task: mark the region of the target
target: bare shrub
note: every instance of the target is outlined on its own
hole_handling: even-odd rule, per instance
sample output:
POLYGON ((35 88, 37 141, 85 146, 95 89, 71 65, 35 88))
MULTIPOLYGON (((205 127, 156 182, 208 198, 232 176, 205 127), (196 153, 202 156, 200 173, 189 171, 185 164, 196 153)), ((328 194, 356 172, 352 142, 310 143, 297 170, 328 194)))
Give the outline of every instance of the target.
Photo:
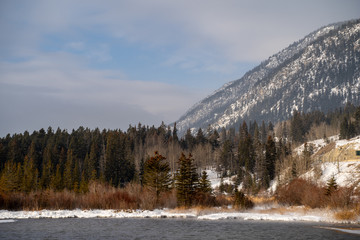
POLYGON ((169 208, 174 208, 177 206, 177 202, 176 189, 174 189, 171 191, 161 193, 159 198, 158 201, 158 206, 156 207, 169 208))
POLYGON ((312 183, 303 179, 295 179, 287 185, 279 187, 275 193, 275 197, 278 202, 283 204, 296 205, 304 205, 312 208, 323 207, 324 190, 312 183))
POLYGON ((232 204, 233 200, 232 198, 222 194, 216 196, 216 205, 222 207, 226 207, 231 204, 232 204))
POLYGON ((198 192, 194 197, 193 201, 193 205, 198 206, 208 207, 212 207, 217 206, 217 202, 215 197, 210 194, 211 193, 198 192))
POLYGON ((338 187, 337 190, 334 191, 330 194, 332 195, 327 196, 327 204, 330 208, 337 209, 347 209, 355 206, 352 205, 354 205, 352 200, 353 190, 352 188, 342 187, 338 187))

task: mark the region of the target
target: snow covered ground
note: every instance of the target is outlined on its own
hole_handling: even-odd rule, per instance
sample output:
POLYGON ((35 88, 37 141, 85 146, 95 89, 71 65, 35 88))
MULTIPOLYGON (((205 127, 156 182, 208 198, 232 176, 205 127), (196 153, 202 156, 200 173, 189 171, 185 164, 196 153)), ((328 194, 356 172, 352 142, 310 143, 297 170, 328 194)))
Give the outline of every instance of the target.
MULTIPOLYGON (((314 165, 317 169, 313 168, 308 172, 300 176, 305 179, 314 180, 321 185, 325 185, 331 177, 335 177, 336 181, 338 185, 343 187, 348 186, 355 184, 359 184, 360 180, 360 158, 355 156, 355 150, 360 150, 360 136, 358 136, 348 140, 339 140, 339 136, 337 135, 329 138, 329 142, 333 142, 333 148, 328 150, 325 154, 322 154, 322 162, 318 162, 314 165)), ((324 139, 320 139, 309 142, 314 148, 314 155, 316 155, 319 150, 328 144, 324 139)), ((304 148, 304 144, 296 148, 294 152, 301 155, 304 148)))
POLYGON ((313 169, 301 176, 302 178, 307 179, 315 179, 319 185, 326 185, 330 178, 334 176, 337 184, 342 187, 348 187, 354 184, 360 184, 360 161, 347 161, 345 162, 327 162, 323 163, 319 166, 321 174, 317 180, 315 174, 315 170, 313 169))
MULTIPOLYGON (((319 139, 307 142, 308 147, 309 146, 311 145, 315 148, 313 148, 314 152, 315 153, 325 146, 329 144, 327 143, 329 142, 335 142, 335 148, 342 147, 347 145, 351 145, 353 148, 358 149, 360 150, 360 136, 357 136, 351 139, 347 140, 345 139, 339 140, 339 135, 334 135, 336 136, 332 136, 327 139, 329 141, 327 142, 323 139, 319 139)), ((304 144, 302 144, 293 151, 299 155, 303 152, 304 148, 304 144)))
MULTIPOLYGON (((225 209, 222 211, 218 209, 210 209, 205 212, 202 212, 196 209, 184 210, 172 210, 166 209, 149 211, 147 210, 122 211, 114 210, 46 210, 36 211, 14 211, 0 210, 0 223, 9 222, 19 219, 59 218, 189 218, 201 220, 216 220, 231 219, 254 220, 287 221, 305 221, 318 222, 339 223, 345 223, 342 221, 340 221, 333 218, 333 213, 325 210, 308 210, 299 206, 298 208, 288 208, 286 211, 283 207, 281 211, 265 211, 260 208, 256 208, 245 212, 241 212, 230 209, 225 209)), ((360 219, 357 219, 357 221, 345 222, 346 223, 360 223, 360 219)))
MULTIPOLYGON (((221 178, 219 174, 218 174, 214 168, 206 170, 205 171, 207 172, 208 178, 210 181, 212 189, 215 189, 220 186, 221 178)), ((223 183, 233 184, 233 180, 232 182, 231 177, 226 177, 224 178, 223 179, 223 183)))

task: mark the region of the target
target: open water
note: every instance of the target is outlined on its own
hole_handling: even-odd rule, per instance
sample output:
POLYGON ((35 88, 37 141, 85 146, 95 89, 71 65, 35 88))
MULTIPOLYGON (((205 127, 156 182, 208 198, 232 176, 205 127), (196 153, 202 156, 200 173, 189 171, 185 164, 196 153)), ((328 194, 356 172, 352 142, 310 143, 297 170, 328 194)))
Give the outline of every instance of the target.
POLYGON ((119 219, 103 218, 87 219, 69 218, 67 219, 28 219, 5 222, 0 223, 0 239, 204 239, 208 240, 213 239, 305 239, 313 240, 318 239, 360 239, 360 235, 355 235, 326 229, 323 227, 345 227, 340 225, 335 225, 304 222, 283 222, 261 221, 225 220, 209 221, 205 220, 185 219, 119 219))

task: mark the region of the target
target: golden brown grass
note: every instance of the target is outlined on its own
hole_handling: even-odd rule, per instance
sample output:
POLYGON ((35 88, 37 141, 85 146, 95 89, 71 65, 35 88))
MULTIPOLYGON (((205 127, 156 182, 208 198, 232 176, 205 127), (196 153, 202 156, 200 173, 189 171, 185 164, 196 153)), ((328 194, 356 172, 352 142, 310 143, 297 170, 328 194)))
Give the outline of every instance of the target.
POLYGON ((151 210, 158 207, 172 208, 176 206, 176 196, 174 191, 160 194, 159 198, 157 198, 155 193, 147 189, 142 187, 138 184, 129 184, 124 188, 115 188, 108 185, 94 182, 89 185, 89 192, 81 194, 65 190, 60 192, 49 190, 27 193, 20 192, 0 193, 0 209, 15 210, 32 210, 51 209, 55 210, 62 209, 117 209, 147 209, 151 210))
POLYGON ((257 196, 250 196, 251 201, 256 205, 268 205, 276 203, 276 200, 274 196, 269 197, 257 196))
POLYGON ((339 211, 334 214, 334 216, 336 220, 345 221, 355 221, 358 217, 358 213, 357 215, 356 211, 352 210, 341 210, 343 211, 339 211))

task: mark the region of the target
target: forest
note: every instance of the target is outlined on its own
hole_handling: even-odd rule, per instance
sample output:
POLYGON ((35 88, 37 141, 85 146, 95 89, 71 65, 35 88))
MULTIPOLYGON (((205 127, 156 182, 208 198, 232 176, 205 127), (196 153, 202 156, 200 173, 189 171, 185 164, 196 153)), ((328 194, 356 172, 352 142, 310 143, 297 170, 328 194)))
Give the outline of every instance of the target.
POLYGON ((178 136, 175 122, 172 126, 167 126, 163 123, 158 127, 141 125, 131 126, 125 131, 119 130, 79 128, 70 132, 59 128, 55 130, 50 127, 45 130, 9 135, 0 139, 0 209, 68 208, 145 208, 186 206, 197 205, 216 205, 227 204, 229 200, 223 193, 234 196, 234 203, 241 203, 241 207, 251 205, 244 194, 258 194, 270 187, 270 182, 279 176, 281 170, 287 168, 291 169, 287 176, 282 178, 283 184, 291 181, 311 167, 311 146, 306 146, 301 156, 294 156, 291 151, 295 146, 314 139, 325 138, 340 133, 340 138, 349 138, 360 135, 360 108, 349 104, 342 108, 326 113, 318 111, 303 113, 295 111, 291 119, 275 124, 263 122, 259 125, 256 121, 244 122, 236 129, 199 129, 195 132, 188 130, 184 136, 178 136), (221 184, 220 189, 212 189, 204 169, 215 168, 220 177, 236 176, 235 186, 221 184), (242 183, 242 193, 236 190, 242 183))

